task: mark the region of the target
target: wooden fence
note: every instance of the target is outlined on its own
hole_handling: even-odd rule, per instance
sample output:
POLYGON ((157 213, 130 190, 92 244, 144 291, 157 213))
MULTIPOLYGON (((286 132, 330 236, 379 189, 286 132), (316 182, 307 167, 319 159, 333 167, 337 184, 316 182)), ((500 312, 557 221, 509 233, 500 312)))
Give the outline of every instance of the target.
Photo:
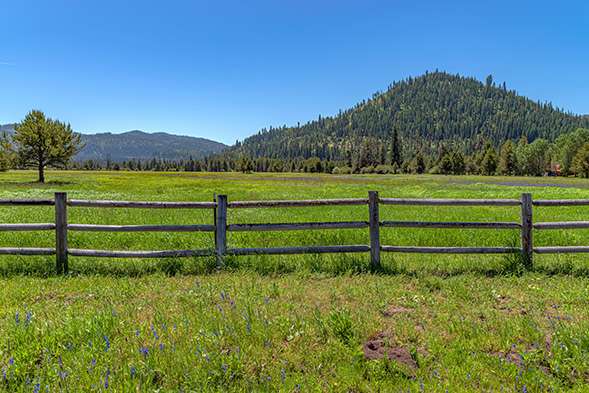
POLYGON ((531 194, 522 194, 520 199, 428 199, 380 198, 377 191, 370 191, 367 198, 310 200, 248 201, 229 202, 226 195, 218 195, 214 202, 155 202, 88 200, 68 200, 66 193, 55 193, 54 199, 18 200, 0 200, 0 206, 55 206, 55 223, 0 224, 0 231, 55 231, 55 248, 26 248, 20 247, 0 248, 0 255, 56 255, 56 272, 68 273, 68 256, 124 258, 152 258, 216 256, 218 265, 222 267, 224 257, 228 255, 280 255, 330 253, 369 253, 372 267, 380 267, 380 252, 444 254, 493 254, 520 253, 531 265, 534 253, 589 253, 589 246, 533 247, 533 230, 570 229, 589 228, 589 221, 549 222, 533 223, 533 206, 589 206, 589 200, 533 200, 531 194), (117 232, 215 232, 215 246, 208 249, 187 250, 129 251, 78 249, 68 247, 68 231, 117 232), (389 228, 429 228, 502 229, 519 229, 521 234, 521 247, 429 247, 380 245, 380 227, 389 228), (211 209, 215 220, 212 224, 184 225, 101 225, 68 223, 67 209, 71 207, 109 208, 182 209, 211 209), (267 231, 361 229, 369 228, 370 244, 258 248, 230 248, 227 244, 227 231, 267 231), (380 219, 379 205, 450 206, 521 206, 521 222, 442 222, 420 221, 389 221, 380 219), (368 205, 368 221, 307 222, 303 223, 227 224, 228 209, 248 209, 323 206, 348 206, 352 205, 368 205))

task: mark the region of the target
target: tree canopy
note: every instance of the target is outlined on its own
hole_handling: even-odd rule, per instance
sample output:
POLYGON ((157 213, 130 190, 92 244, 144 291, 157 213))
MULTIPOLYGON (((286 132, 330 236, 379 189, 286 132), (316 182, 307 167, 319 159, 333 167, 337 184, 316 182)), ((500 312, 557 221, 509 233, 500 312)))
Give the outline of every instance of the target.
POLYGON ((69 162, 73 156, 81 148, 80 135, 73 132, 71 125, 49 118, 47 118, 43 112, 36 110, 32 110, 26 116, 24 120, 15 126, 15 133, 13 137, 18 164, 25 167, 35 167, 38 171, 38 179, 40 183, 45 181, 44 171, 46 167, 50 166, 59 167, 65 167, 69 162))

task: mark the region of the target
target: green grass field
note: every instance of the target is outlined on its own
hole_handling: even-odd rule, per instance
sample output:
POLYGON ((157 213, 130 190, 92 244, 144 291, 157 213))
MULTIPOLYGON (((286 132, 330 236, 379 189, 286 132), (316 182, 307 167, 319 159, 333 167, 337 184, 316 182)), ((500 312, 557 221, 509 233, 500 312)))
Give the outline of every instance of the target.
MULTIPOLYGON (((54 257, 0 257, 0 350, 1 388, 7 391, 340 391, 541 391, 584 390, 589 377, 589 256, 535 256, 534 270, 522 273, 512 258, 498 256, 383 255, 383 273, 369 273, 369 254, 348 255, 230 257, 223 272, 216 272, 213 258, 154 260, 70 258, 70 276, 54 277, 54 257), (374 355, 381 344, 399 360, 367 360, 364 351, 374 355)), ((229 200, 294 199, 366 197, 368 190, 378 190, 382 197, 518 198, 522 192, 531 192, 536 199, 589 198, 589 182, 578 179, 421 176, 341 176, 294 174, 246 174, 90 172, 48 172, 48 184, 33 184, 34 172, 0 173, 0 198, 51 198, 56 191, 67 191, 70 198, 131 200, 210 201, 215 193, 229 194, 229 200)), ((70 233, 70 247, 125 250, 213 248, 213 234, 70 233)), ((436 246, 518 246, 519 231, 498 230, 381 229, 382 244, 436 246)), ((212 223, 212 211, 69 208, 69 223, 105 224, 212 223)), ((298 232, 230 233, 228 240, 231 247, 346 244, 368 244, 368 230, 327 230, 298 232)), ((518 207, 381 207, 381 220, 519 221, 518 207)), ((308 221, 367 220, 367 206, 349 207, 229 210, 229 223, 308 221)), ((53 222, 53 207, 0 207, 0 222, 53 222)), ((588 245, 588 230, 535 231, 535 245, 588 245)), ((1 232, 0 246, 53 247, 53 232, 1 232)), ((534 208, 535 221, 588 220, 589 207, 534 208)))

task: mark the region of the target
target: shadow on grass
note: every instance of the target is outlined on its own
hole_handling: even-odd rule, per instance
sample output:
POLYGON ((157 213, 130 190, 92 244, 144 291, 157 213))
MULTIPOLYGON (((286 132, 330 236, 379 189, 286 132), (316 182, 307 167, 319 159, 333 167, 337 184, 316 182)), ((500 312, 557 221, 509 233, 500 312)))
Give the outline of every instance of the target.
MULTIPOLYGON (((227 257, 222 268, 218 269, 216 258, 212 257, 200 258, 175 258, 140 260, 104 260, 88 258, 70 258, 70 276, 97 275, 115 277, 138 277, 155 274, 164 274, 170 276, 183 276, 215 274, 220 271, 231 272, 250 272, 265 276, 273 276, 289 274, 315 274, 327 276, 360 275, 370 274, 384 276, 432 277, 447 278, 468 274, 484 277, 519 276, 529 272, 544 274, 548 276, 559 275, 568 275, 574 277, 589 277, 589 266, 575 265, 571 262, 528 266, 518 254, 504 256, 500 263, 494 265, 478 264, 458 266, 445 265, 413 267, 400 263, 394 259, 387 259, 379 268, 372 268, 367 258, 350 255, 343 255, 335 259, 314 255, 294 259, 267 256, 245 257, 227 257)), ((57 276, 55 272, 55 263, 52 258, 32 257, 18 257, 11 260, 0 258, 0 277, 30 276, 43 278, 57 276)))
POLYGON ((77 184, 77 183, 71 181, 51 180, 52 181, 47 181, 43 183, 36 181, 22 182, 24 181, 3 181, 2 183, 6 185, 19 186, 19 187, 24 186, 32 188, 44 188, 56 186, 65 186, 77 184))

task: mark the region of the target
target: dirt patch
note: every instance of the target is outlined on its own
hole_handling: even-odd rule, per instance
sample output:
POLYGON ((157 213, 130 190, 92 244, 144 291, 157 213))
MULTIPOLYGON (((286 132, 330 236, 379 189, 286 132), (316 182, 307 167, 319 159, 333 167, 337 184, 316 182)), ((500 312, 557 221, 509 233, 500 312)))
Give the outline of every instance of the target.
POLYGON ((391 345, 391 339, 390 335, 384 332, 380 332, 364 343, 363 347, 365 358, 369 360, 374 360, 387 358, 407 367, 412 370, 417 368, 417 364, 416 362, 407 348, 395 346, 391 345))
POLYGON ((401 306, 390 305, 387 309, 382 312, 383 317, 392 317, 398 314, 408 313, 412 313, 413 309, 408 308, 401 306))
POLYGON ((523 316, 528 314, 528 312, 525 308, 519 307, 512 307, 511 301, 508 297, 500 295, 500 296, 496 297, 496 309, 510 315, 519 315, 523 316))

